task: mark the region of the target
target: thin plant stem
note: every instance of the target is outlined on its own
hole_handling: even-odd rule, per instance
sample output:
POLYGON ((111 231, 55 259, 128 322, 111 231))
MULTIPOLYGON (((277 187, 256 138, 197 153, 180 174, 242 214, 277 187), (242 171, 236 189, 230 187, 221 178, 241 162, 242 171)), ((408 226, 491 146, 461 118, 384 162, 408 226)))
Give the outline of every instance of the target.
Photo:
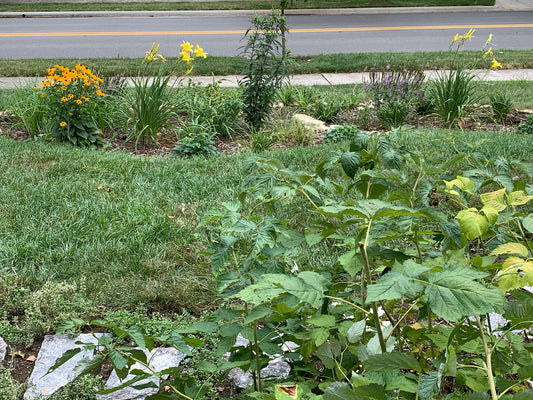
POLYGON ((260 368, 259 346, 258 342, 257 329, 257 321, 254 321, 254 336, 255 358, 257 371, 256 372, 257 386, 257 390, 262 393, 262 386, 260 368))
MULTIPOLYGON (((386 354, 386 346, 383 335, 379 318, 378 311, 377 303, 375 301, 371 303, 374 322, 380 345, 382 352, 386 354)), ((371 279, 369 265, 366 250, 364 243, 360 242, 359 241, 359 245, 363 260, 363 275, 366 276, 367 284, 371 284, 371 279)))
POLYGON ((475 318, 480 331, 480 334, 484 348, 485 354, 484 368, 487 374, 490 392, 492 400, 498 400, 498 397, 496 389, 495 384, 492 368, 491 351, 489 348, 485 337, 483 324, 482 323, 480 317, 476 315, 475 318))

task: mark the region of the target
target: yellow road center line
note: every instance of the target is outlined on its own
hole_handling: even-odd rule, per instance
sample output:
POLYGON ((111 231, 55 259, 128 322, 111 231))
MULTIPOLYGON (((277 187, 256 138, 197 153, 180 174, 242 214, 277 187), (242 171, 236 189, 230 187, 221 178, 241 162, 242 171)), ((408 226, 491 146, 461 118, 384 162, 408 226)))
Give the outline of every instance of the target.
MULTIPOLYGON (((382 31, 419 30, 463 29, 477 29, 490 28, 494 29, 501 28, 533 28, 533 24, 493 24, 489 25, 454 25, 432 26, 404 26, 382 27, 358 27, 336 28, 315 28, 291 29, 289 33, 313 33, 336 32, 359 32, 382 31)), ((244 34, 246 30, 219 30, 217 31, 151 31, 129 32, 70 32, 16 33, 0 33, 0 37, 40 37, 83 36, 136 36, 159 35, 211 35, 234 34, 244 34)))

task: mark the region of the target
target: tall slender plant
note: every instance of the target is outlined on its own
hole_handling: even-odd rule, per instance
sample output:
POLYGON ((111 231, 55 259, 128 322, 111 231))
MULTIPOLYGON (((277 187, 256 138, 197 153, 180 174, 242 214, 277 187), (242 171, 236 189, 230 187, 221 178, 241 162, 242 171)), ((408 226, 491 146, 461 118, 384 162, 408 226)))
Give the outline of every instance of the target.
POLYGON ((262 126, 270 111, 278 90, 288 78, 288 53, 284 48, 281 38, 289 31, 284 16, 278 11, 272 11, 272 13, 262 16, 255 15, 252 20, 252 25, 247 31, 245 35, 247 42, 241 53, 249 60, 243 72, 245 77, 240 83, 244 87, 243 96, 245 120, 257 130, 262 126))

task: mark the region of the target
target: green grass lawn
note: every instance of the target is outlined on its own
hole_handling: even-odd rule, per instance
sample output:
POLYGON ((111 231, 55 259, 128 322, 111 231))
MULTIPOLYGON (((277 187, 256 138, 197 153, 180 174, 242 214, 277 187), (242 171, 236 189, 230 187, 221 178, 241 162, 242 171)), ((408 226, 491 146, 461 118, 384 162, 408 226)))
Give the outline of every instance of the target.
MULTIPOLYGON (((294 62, 290 68, 291 74, 362 72, 372 67, 383 68, 390 64, 428 69, 436 68, 445 70, 451 66, 450 52, 440 51, 438 52, 389 53, 343 53, 327 55, 299 56, 294 58, 294 62)), ((175 58, 169 57, 166 64, 141 64, 142 59, 126 58, 68 59, 0 59, 0 77, 5 76, 42 76, 46 74, 46 69, 55 64, 73 66, 78 63, 85 64, 102 76, 110 76, 123 74, 127 76, 146 75, 153 75, 160 67, 167 68, 169 72, 180 72, 176 68, 175 58)), ((196 59, 192 75, 199 76, 241 74, 247 61, 242 57, 231 57, 209 56, 205 59, 196 59)), ((495 56, 505 69, 514 69, 533 68, 533 50, 501 50, 495 56)), ((491 60, 481 59, 479 51, 462 51, 454 55, 456 61, 473 68, 490 68, 491 60)))
MULTIPOLYGON (((113 3, 48 3, 44 2, 17 4, 0 4, 0 11, 22 11, 26 12, 37 11, 128 11, 159 10, 163 11, 172 10, 204 10, 269 9, 279 7, 279 1, 275 0, 260 1, 249 0, 237 1, 188 2, 145 2, 125 3, 121 2, 113 3)), ((352 8, 377 7, 457 6, 468 6, 477 5, 490 6, 494 5, 495 0, 426 0, 422 1, 416 0, 359 0, 355 2, 351 0, 295 0, 290 3, 289 8, 352 8)))
MULTIPOLYGON (((106 310, 123 309, 133 310, 140 305, 151 311, 176 312, 184 309, 195 314, 209 308, 215 298, 210 270, 201 254, 207 247, 206 232, 197 226, 204 213, 210 208, 225 201, 235 201, 245 173, 243 163, 250 153, 204 159, 183 159, 175 157, 142 157, 119 152, 95 151, 39 142, 16 142, 0 136, 0 167, 3 172, 0 178, 1 213, 0 228, 2 235, 0 254, 1 275, 0 287, 25 288, 35 292, 46 286, 76 285, 78 294, 63 300, 65 312, 80 309, 80 302, 87 315, 98 314, 96 306, 106 310)), ((417 130, 403 133, 400 145, 426 155, 428 164, 437 165, 459 152, 476 151, 488 157, 497 155, 531 161, 530 138, 507 132, 469 132, 442 130, 417 130)), ((325 155, 345 145, 333 144, 313 147, 297 147, 281 151, 267 152, 263 156, 276 158, 291 168, 311 171, 325 155)), ((456 164, 447 174, 454 177, 466 164, 456 164)), ((0 323, 0 334, 12 338, 14 333, 0 323)), ((1 309, 12 307, 0 301, 1 309)), ((296 210, 286 210, 295 217, 296 210)))

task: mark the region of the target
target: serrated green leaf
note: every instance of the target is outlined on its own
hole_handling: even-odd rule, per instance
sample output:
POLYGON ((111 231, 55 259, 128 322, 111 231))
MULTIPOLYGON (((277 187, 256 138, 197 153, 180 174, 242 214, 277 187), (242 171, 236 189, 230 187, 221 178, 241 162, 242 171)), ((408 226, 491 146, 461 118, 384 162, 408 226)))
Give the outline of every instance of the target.
POLYGON ((367 287, 367 301, 370 302, 382 300, 392 300, 400 298, 404 296, 414 282, 412 279, 398 272, 393 272, 391 271, 381 277, 376 283, 372 284, 367 287))
POLYGON ((351 388, 347 383, 341 382, 333 382, 325 391, 323 396, 323 400, 364 400, 360 396, 353 392, 351 388))
POLYGON ((434 396, 438 394, 440 390, 440 383, 438 371, 430 371, 429 373, 421 376, 420 381, 419 394, 421 400, 430 400, 434 399, 434 396))
POLYGON ((307 323, 314 325, 316 327, 334 327, 336 323, 335 317, 332 315, 327 314, 323 314, 321 315, 316 315, 312 317, 307 319, 306 322, 307 323))
POLYGON ((261 304, 253 308, 248 314, 244 320, 243 324, 247 325, 253 322, 261 319, 272 313, 272 310, 269 303, 267 304, 261 304))
POLYGON ((363 362, 363 365, 367 371, 378 371, 378 372, 396 369, 406 369, 421 372, 421 367, 418 361, 412 356, 410 354, 397 352, 391 352, 389 353, 377 354, 369 356, 368 359, 363 362))
POLYGON ((73 375, 77 376, 89 373, 100 367, 100 366, 104 359, 104 357, 101 353, 87 357, 83 357, 77 364, 73 371, 73 375))
POLYGON ((362 261, 360 256, 356 256, 356 253, 354 249, 352 249, 339 257, 338 260, 340 264, 347 273, 352 277, 353 277, 362 269, 363 265, 362 261))
POLYGON ((309 331, 309 335, 310 339, 314 342, 317 347, 321 346, 329 337, 329 329, 323 328, 314 328, 309 331))
POLYGON ((62 356, 56 360, 56 362, 51 366, 47 372, 47 374, 51 373, 52 372, 76 355, 81 352, 82 348, 73 348, 75 349, 70 349, 64 352, 62 356))
POLYGON ((360 165, 361 161, 361 154, 356 152, 344 152, 341 157, 341 164, 342 168, 346 175, 352 179, 354 178, 360 165))
POLYGON ((430 284, 426 286, 425 291, 429 303, 433 312, 439 316, 449 321, 457 321, 463 316, 471 316, 488 313, 495 311, 499 311, 506 299, 501 292, 492 287, 488 288, 473 279, 487 275, 472 268, 468 268, 460 266, 453 267, 448 267, 441 271, 431 275, 430 280, 430 284))
POLYGON ((109 358, 113 365, 116 371, 117 370, 121 370, 125 368, 128 364, 128 359, 121 355, 118 351, 113 348, 108 348, 109 358))
POLYGON ((458 195, 459 193, 453 189, 455 187, 469 194, 473 194, 473 190, 474 182, 468 178, 457 176, 457 178, 450 181, 444 180, 448 193, 458 195))
POLYGON ((522 225, 529 233, 533 233, 533 214, 530 214, 522 220, 522 225))
POLYGON ((346 336, 347 340, 351 343, 358 343, 363 335, 365 331, 366 324, 366 320, 361 320, 353 323, 348 330, 346 336))

